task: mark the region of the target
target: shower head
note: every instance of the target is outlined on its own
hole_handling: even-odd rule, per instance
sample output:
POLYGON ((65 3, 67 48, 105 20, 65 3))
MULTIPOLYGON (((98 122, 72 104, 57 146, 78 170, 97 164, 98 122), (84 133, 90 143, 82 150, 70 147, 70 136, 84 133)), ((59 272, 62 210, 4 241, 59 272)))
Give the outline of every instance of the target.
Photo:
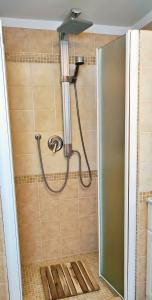
POLYGON ((75 64, 78 65, 83 65, 84 63, 84 57, 82 56, 76 56, 75 59, 75 64))
POLYGON ((76 83, 78 75, 80 65, 83 65, 84 63, 84 57, 82 56, 76 56, 75 59, 75 69, 73 77, 72 75, 72 79, 71 83, 76 83))
POLYGON ((70 34, 68 33, 78 34, 82 32, 94 24, 90 21, 81 19, 78 19, 78 17, 81 13, 81 10, 77 9, 72 9, 70 16, 57 28, 57 31, 61 33, 70 34))

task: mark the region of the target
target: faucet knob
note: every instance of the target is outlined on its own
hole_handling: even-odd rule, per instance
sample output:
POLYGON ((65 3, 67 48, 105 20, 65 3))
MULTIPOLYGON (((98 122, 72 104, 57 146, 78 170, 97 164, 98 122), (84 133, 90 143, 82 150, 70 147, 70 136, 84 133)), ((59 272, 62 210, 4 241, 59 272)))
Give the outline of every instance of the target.
POLYGON ((50 150, 54 153, 55 153, 60 150, 62 149, 63 145, 63 141, 61 137, 57 136, 53 136, 49 138, 48 142, 48 146, 50 150))

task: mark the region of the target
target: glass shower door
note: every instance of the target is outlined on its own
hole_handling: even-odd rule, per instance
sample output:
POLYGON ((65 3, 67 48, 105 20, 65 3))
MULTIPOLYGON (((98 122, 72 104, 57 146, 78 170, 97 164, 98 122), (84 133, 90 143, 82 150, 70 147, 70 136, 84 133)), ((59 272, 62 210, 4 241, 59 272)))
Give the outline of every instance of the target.
POLYGON ((125 37, 121 37, 103 48, 98 50, 98 87, 99 99, 98 108, 100 116, 99 125, 99 137, 101 142, 99 155, 100 159, 99 164, 99 175, 102 174, 99 179, 99 207, 100 205, 99 214, 100 226, 99 230, 100 234, 99 241, 100 255, 100 274, 120 295, 124 296, 124 173, 125 151, 125 55, 126 41, 125 37))

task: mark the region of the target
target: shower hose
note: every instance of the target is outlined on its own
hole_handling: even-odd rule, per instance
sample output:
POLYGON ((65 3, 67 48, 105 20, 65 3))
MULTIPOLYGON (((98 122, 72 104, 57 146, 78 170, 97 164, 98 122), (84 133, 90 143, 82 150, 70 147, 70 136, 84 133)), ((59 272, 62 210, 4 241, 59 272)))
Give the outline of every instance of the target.
MULTIPOLYGON (((81 155, 79 151, 78 150, 74 150, 73 149, 72 154, 76 154, 78 155, 79 165, 79 176, 82 186, 86 188, 90 186, 92 181, 92 176, 90 167, 86 151, 84 141, 81 124, 79 108, 78 97, 76 82, 74 82, 75 101, 76 107, 77 116, 79 129, 82 146, 84 155, 88 170, 89 174, 89 182, 85 184, 82 178, 82 172, 81 155)), ((67 163, 66 173, 64 181, 62 186, 57 190, 56 190, 51 187, 50 186, 48 182, 45 174, 42 156, 41 150, 41 146, 40 142, 41 138, 37 138, 38 151, 39 155, 40 164, 43 178, 46 186, 48 190, 54 193, 58 193, 62 191, 65 187, 67 183, 69 175, 69 163, 70 157, 66 157, 67 163)))

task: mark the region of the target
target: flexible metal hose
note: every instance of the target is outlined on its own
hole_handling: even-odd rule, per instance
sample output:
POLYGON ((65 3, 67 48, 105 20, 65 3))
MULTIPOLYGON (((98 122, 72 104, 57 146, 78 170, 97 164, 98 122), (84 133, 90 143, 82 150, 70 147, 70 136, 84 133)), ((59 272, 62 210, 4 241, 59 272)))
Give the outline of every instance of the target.
POLYGON ((85 186, 85 188, 90 186, 92 182, 92 176, 90 167, 86 151, 84 141, 82 130, 81 122, 80 118, 79 105, 78 100, 78 96, 76 82, 75 80, 74 85, 75 99, 77 115, 79 129, 81 141, 84 154, 85 159, 87 166, 89 174, 89 183, 87 184, 84 183, 82 178, 82 174, 81 159, 81 155, 79 151, 75 150, 73 150, 73 153, 76 153, 78 155, 79 161, 79 171, 80 181, 83 186, 84 188, 85 186))
POLYGON ((67 167, 65 179, 63 184, 60 189, 56 190, 54 190, 54 189, 49 186, 51 185, 49 185, 47 180, 46 177, 43 164, 42 155, 41 151, 40 138, 35 140, 37 140, 37 141, 39 156, 41 169, 42 171, 43 178, 47 188, 48 188, 48 190, 54 193, 58 193, 62 191, 63 191, 63 190, 65 187, 68 179, 69 173, 69 157, 67 157, 67 167))

